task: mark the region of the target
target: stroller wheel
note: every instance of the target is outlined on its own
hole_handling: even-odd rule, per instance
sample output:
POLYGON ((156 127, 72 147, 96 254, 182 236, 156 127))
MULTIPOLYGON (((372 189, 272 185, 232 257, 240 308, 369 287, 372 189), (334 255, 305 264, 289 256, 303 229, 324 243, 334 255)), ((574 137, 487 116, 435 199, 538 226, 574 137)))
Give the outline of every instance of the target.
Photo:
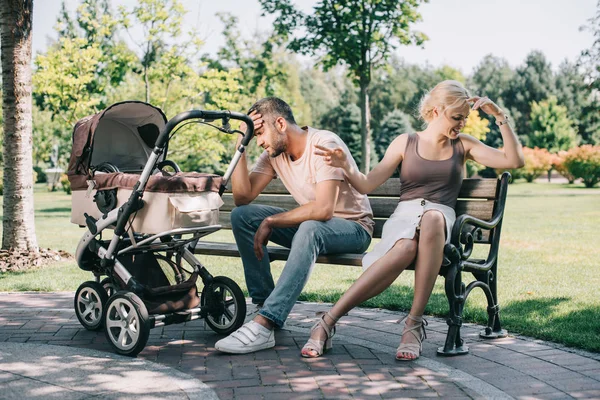
POLYGON ((107 293, 108 297, 110 297, 117 292, 119 288, 117 287, 109 277, 103 279, 100 283, 103 287, 107 293))
POLYGON ((222 334, 229 334, 238 329, 244 322, 246 311, 246 303, 243 293, 237 284, 229 278, 223 276, 213 277, 212 283, 204 287, 201 296, 201 307, 207 309, 208 313, 205 319, 207 323, 213 331, 222 334))
POLYGON ((74 306, 77 318, 84 328, 91 331, 102 329, 104 311, 108 300, 108 296, 104 288, 98 283, 94 281, 88 281, 81 284, 75 293, 74 302, 74 306))
POLYGON ((105 333, 108 340, 119 354, 134 357, 144 348, 149 338, 150 324, 146 307, 138 296, 130 292, 121 291, 111 296, 106 307, 105 320, 105 333))

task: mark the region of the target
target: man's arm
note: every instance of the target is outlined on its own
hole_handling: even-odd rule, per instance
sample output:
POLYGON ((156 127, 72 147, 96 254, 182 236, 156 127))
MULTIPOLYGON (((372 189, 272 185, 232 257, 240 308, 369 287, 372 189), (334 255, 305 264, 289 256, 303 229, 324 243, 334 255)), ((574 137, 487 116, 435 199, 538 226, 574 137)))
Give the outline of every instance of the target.
POLYGON ((315 200, 289 211, 268 217, 264 222, 268 224, 272 228, 294 227, 299 225, 303 222, 309 220, 326 221, 332 218, 337 200, 339 189, 340 181, 334 180, 326 180, 316 184, 315 196, 315 200))
MULTIPOLYGON (((244 152, 232 174, 231 179, 233 200, 236 206, 245 205, 251 203, 262 191, 272 179, 272 175, 258 173, 254 173, 249 174, 248 170, 246 153, 244 152)), ((261 115, 253 111, 250 115, 253 120, 256 132, 262 129, 263 120, 261 115)), ((236 145, 236 149, 241 145, 242 136, 239 136, 236 145)), ((243 122, 240 130, 245 131, 246 128, 243 122)))
POLYGON ((273 228, 295 227, 308 220, 326 221, 332 219, 338 197, 340 181, 334 180, 325 180, 317 183, 316 187, 315 200, 286 212, 273 215, 265 219, 259 227, 255 235, 254 242, 254 249, 257 257, 260 261, 263 256, 263 245, 267 244, 273 228))

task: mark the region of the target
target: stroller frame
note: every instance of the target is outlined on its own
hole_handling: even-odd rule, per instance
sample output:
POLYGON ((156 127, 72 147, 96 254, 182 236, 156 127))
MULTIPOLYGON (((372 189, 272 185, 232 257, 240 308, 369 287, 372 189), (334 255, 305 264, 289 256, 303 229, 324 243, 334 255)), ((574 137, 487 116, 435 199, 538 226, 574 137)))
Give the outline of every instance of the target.
MULTIPOLYGON (((127 202, 105 214, 99 220, 84 213, 87 228, 76 249, 76 259, 81 268, 91 270, 86 264, 93 263, 92 271, 95 276, 95 281, 84 282, 77 291, 74 299, 76 314, 85 329, 94 330, 104 327, 107 338, 117 353, 134 356, 144 348, 151 328, 203 318, 216 333, 228 334, 241 326, 245 317, 245 299, 238 285, 231 279, 224 277, 213 277, 205 267, 193 254, 193 249, 200 238, 221 229, 221 225, 214 225, 174 229, 154 234, 138 234, 126 228, 131 217, 144 206, 143 195, 148 179, 161 161, 161 156, 166 150, 171 133, 182 122, 195 119, 201 124, 221 119, 224 127, 215 127, 225 133, 239 133, 244 135, 222 179, 219 191, 221 197, 237 164, 253 136, 254 126, 252 119, 244 114, 228 111, 191 110, 179 114, 167 122, 156 140, 155 145, 127 202), (149 315, 142 299, 146 289, 116 257, 127 254, 149 253, 165 252, 176 256, 177 266, 184 259, 202 280, 204 285, 199 307, 163 314, 149 315), (248 129, 245 133, 229 128, 229 119, 244 121, 248 129), (106 229, 114 229, 111 240, 102 240, 99 236, 106 229), (237 312, 232 314, 228 308, 234 301, 237 312), (102 275, 109 276, 100 282, 102 275)), ((175 273, 178 283, 182 284, 183 276, 175 273)))

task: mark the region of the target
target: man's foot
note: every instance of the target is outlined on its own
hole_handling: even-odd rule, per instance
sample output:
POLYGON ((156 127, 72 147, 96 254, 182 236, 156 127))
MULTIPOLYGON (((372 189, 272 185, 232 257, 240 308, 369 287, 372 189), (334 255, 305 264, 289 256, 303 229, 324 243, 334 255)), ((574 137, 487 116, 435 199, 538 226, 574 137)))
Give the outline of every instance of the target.
POLYGON ((222 352, 236 354, 245 354, 254 352, 265 349, 271 348, 275 346, 274 332, 254 321, 249 321, 237 330, 227 337, 216 342, 214 348, 222 352))

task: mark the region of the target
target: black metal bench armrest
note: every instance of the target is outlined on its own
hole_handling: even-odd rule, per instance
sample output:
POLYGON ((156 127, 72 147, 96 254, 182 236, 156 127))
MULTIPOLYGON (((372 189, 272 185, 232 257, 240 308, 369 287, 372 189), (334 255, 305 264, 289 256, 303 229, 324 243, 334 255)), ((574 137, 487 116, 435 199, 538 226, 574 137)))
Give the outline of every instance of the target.
POLYGON ((510 174, 506 172, 500 178, 501 182, 497 197, 497 203, 492 218, 488 221, 483 220, 467 214, 460 215, 456 220, 452 230, 451 241, 451 245, 457 250, 461 260, 461 268, 472 271, 488 271, 495 262, 497 257, 499 241, 499 228, 501 224, 504 212, 508 182, 510 178, 510 174), (485 263, 478 262, 476 263, 469 261, 475 242, 475 237, 481 234, 481 229, 491 230, 497 228, 498 232, 491 237, 490 250, 486 259, 485 263), (466 227, 471 225, 471 229, 466 227))

